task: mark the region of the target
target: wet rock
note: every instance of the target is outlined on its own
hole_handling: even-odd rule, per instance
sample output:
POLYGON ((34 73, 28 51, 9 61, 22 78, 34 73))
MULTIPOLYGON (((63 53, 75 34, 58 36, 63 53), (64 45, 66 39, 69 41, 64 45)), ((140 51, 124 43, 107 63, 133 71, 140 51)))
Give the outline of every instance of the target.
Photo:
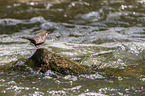
POLYGON ((36 23, 38 22, 42 23, 47 21, 42 17, 34 17, 30 19, 31 24, 32 23, 36 23))
POLYGON ((109 27, 105 24, 99 23, 91 23, 90 26, 101 27, 109 27))
POLYGON ((12 19, 0 19, 0 25, 16 25, 22 23, 24 22, 22 20, 12 19))
POLYGON ((113 77, 117 77, 115 76, 122 77, 131 77, 132 78, 145 77, 144 73, 145 75, 145 67, 144 63, 145 63, 143 60, 142 63, 138 65, 134 66, 129 66, 122 68, 114 68, 100 69, 98 71, 98 69, 95 71, 100 72, 106 73, 106 75, 113 77))
POLYGON ((41 23, 41 28, 46 30, 51 29, 61 29, 65 27, 63 26, 62 25, 51 22, 47 22, 42 24, 41 23))
POLYGON ((35 70, 39 70, 39 71, 44 73, 49 70, 55 71, 63 74, 80 74, 93 72, 91 70, 81 66, 70 60, 60 56, 47 50, 48 49, 40 48, 38 49, 37 49, 35 53, 27 60, 25 64, 26 64, 31 67, 35 70))
POLYGON ((130 25, 130 24, 126 22, 116 21, 103 21, 102 23, 106 24, 108 27, 117 27, 115 26, 122 27, 129 27, 130 25))
POLYGON ((90 21, 100 21, 98 20, 102 19, 101 13, 99 12, 91 12, 87 14, 81 16, 82 19, 90 21))

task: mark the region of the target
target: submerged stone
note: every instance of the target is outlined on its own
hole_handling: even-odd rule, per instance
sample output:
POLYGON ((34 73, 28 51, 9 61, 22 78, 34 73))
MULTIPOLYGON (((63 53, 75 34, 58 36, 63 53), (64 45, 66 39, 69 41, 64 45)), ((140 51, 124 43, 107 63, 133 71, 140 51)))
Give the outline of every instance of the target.
POLYGON ((40 70, 39 71, 44 73, 49 70, 55 71, 63 74, 80 74, 93 72, 93 71, 89 69, 79 65, 80 64, 77 64, 74 62, 66 58, 60 56, 56 54, 51 52, 44 48, 41 48, 37 49, 35 53, 27 60, 25 64, 26 64, 36 70, 40 70))

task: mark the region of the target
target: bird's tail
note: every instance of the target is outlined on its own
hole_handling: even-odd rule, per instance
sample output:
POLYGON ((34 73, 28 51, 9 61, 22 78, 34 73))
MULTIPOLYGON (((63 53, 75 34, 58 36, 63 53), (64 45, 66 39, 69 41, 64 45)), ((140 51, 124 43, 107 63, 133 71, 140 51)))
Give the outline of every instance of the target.
POLYGON ((35 46, 36 42, 33 38, 27 37, 21 37, 22 39, 26 39, 30 41, 30 43, 34 44, 35 46))
POLYGON ((33 39, 34 38, 26 37, 21 37, 22 39, 26 39, 32 41, 33 39))

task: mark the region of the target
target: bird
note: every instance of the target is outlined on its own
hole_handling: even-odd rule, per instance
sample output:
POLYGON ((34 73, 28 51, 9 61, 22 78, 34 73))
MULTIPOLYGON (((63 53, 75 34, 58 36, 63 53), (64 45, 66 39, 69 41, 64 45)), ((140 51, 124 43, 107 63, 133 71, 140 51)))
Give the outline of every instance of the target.
POLYGON ((50 34, 50 32, 43 30, 45 31, 42 31, 34 36, 33 38, 23 38, 28 40, 38 48, 38 46, 39 46, 45 42, 46 41, 46 37, 49 32, 50 34))

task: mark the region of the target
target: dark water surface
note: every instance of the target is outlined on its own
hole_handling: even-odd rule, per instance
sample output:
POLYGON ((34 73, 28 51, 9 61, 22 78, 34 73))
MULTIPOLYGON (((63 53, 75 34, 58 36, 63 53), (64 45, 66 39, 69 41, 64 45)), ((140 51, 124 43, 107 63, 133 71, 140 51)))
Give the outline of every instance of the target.
POLYGON ((74 95, 79 96, 91 96, 89 95, 98 96, 112 95, 123 96, 141 96, 145 95, 145 52, 145 2, 142 0, 0 0, 0 92, 1 96, 63 96, 61 95, 72 96, 74 95), (70 59, 85 66, 87 66, 97 71, 95 74, 77 75, 79 76, 69 75, 62 75, 56 72, 48 71, 45 74, 39 73, 24 65, 24 58, 29 58, 35 51, 37 49, 26 40, 20 37, 33 37, 37 33, 43 30, 49 30, 52 29, 56 29, 47 36, 47 41, 41 46, 48 49, 48 50, 70 59), (25 68, 15 69, 8 69, 14 63, 20 66, 25 66, 25 68))

